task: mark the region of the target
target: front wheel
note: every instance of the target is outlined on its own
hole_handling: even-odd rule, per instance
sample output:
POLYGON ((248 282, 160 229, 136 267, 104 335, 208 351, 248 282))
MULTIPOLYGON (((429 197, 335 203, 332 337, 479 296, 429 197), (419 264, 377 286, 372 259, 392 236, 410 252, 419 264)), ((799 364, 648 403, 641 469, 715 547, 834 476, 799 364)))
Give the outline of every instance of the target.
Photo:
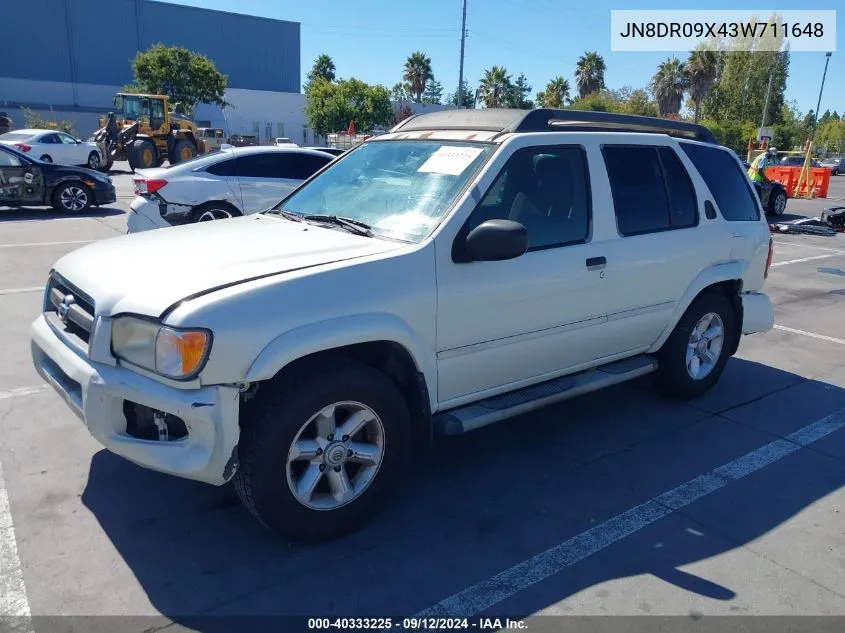
POLYGON ((689 399, 703 395, 718 381, 727 362, 734 334, 734 309, 725 295, 717 291, 711 291, 700 296, 690 305, 657 355, 659 367, 654 376, 657 385, 665 395, 676 398, 689 399))
POLYGON ((410 422, 406 403, 390 378, 369 366, 348 359, 336 358, 332 361, 286 377, 282 383, 267 383, 259 394, 254 409, 243 423, 239 448, 239 466, 234 483, 241 500, 258 520, 273 531, 295 540, 315 542, 336 537, 354 530, 371 520, 384 503, 410 454, 410 422))
POLYGON ((787 203, 787 198, 786 193, 782 190, 776 190, 770 194, 768 207, 769 213, 775 216, 782 216, 785 210, 787 203))
POLYGON ((63 184, 54 192, 52 202, 54 208, 58 211, 68 213, 78 213, 86 210, 92 205, 92 195, 89 189, 85 185, 75 182, 63 184))

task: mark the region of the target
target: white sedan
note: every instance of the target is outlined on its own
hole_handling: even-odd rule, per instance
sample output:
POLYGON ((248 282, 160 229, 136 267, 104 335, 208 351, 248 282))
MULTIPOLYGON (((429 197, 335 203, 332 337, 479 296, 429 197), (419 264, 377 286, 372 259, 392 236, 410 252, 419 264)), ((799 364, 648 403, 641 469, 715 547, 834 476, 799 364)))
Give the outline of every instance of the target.
POLYGON ((181 224, 208 221, 255 213, 268 209, 336 157, 325 152, 288 147, 256 146, 234 148, 225 144, 222 149, 164 168, 136 170, 134 180, 136 197, 131 204, 127 223, 129 234, 181 224))
POLYGON ((13 147, 18 150, 43 162, 65 165, 84 166, 97 171, 103 163, 103 158, 100 150, 96 143, 77 139, 67 133, 54 130, 20 129, 0 135, 0 143, 13 147))

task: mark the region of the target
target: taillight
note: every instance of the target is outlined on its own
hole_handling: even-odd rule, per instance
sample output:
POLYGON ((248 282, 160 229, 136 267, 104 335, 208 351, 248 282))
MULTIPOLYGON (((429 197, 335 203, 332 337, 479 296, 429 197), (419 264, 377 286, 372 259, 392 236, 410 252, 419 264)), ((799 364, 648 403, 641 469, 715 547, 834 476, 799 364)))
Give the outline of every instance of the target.
POLYGON ((14 147, 25 153, 29 152, 31 150, 31 146, 25 145, 27 144, 18 143, 13 145, 15 146, 14 147))
POLYGON ((162 179, 152 179, 134 178, 135 194, 138 195, 142 195, 151 194, 163 188, 167 183, 167 181, 162 179))
POLYGON ((767 278, 770 266, 771 266, 774 252, 773 247, 773 240, 774 239, 770 238, 769 245, 768 255, 767 257, 766 266, 764 274, 764 278, 767 278))

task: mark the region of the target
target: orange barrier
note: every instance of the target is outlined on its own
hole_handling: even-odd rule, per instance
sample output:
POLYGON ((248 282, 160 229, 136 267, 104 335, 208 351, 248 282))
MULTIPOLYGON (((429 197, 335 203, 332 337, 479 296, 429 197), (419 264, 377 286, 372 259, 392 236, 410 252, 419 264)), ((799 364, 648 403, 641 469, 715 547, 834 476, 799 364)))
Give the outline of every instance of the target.
POLYGON ((809 191, 815 190, 815 198, 827 198, 831 173, 830 168, 811 168, 809 179, 805 174, 800 191, 795 191, 802 169, 801 165, 793 167, 770 167, 766 169, 766 176, 770 179, 781 183, 785 188, 789 197, 806 197, 808 193, 808 179, 809 181, 809 191))

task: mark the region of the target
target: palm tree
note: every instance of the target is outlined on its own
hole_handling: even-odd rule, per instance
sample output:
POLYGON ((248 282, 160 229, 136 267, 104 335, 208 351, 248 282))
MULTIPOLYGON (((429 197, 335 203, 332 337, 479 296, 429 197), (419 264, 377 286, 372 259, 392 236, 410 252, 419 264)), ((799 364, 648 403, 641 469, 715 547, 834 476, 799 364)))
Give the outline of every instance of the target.
POLYGON ((315 60, 310 71, 306 77, 305 89, 316 79, 332 82, 336 79, 336 67, 331 57, 326 54, 320 54, 315 60))
POLYGON ((404 66, 403 80, 408 84, 411 93, 417 103, 420 103, 427 84, 433 77, 431 66, 431 59, 422 52, 418 51, 411 54, 407 59, 404 66))
POLYGON ((588 51, 577 60, 575 76, 579 93, 581 98, 605 88, 604 75, 606 69, 606 65, 603 58, 596 51, 588 51))
POLYGON ((502 107, 503 104, 512 86, 510 77, 504 67, 494 65, 491 69, 485 71, 485 75, 480 82, 479 93, 479 97, 483 102, 485 107, 492 108, 502 107))
POLYGON ((568 80, 559 76, 549 82, 545 90, 537 94, 537 101, 540 106, 548 108, 562 108, 570 99, 570 86, 568 80))
POLYGON ((694 104, 694 120, 697 124, 701 118, 702 103, 707 94, 715 81, 717 69, 717 57, 715 52, 702 47, 695 50, 690 54, 685 66, 689 84, 689 95, 694 104))
POLYGON ((683 63, 676 57, 672 57, 661 63, 651 81, 650 88, 657 102, 660 116, 671 114, 677 115, 680 111, 683 95, 688 85, 688 80, 683 63))

